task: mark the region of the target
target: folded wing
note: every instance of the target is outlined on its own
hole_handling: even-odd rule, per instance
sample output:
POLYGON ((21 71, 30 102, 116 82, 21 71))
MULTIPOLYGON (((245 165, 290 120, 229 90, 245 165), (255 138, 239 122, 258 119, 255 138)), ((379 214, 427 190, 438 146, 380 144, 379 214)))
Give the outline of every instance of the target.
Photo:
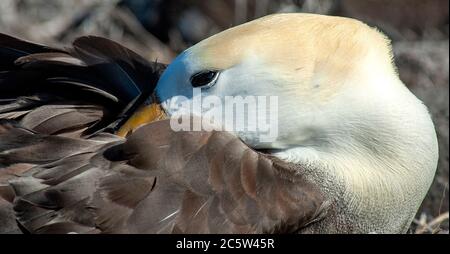
POLYGON ((0 125, 0 160, 6 167, 33 164, 18 176, 9 177, 9 189, 1 192, 4 197, 15 195, 14 207, 15 215, 22 229, 32 233, 67 233, 71 232, 86 233, 292 233, 323 217, 326 211, 326 202, 316 186, 303 177, 301 168, 252 150, 233 135, 223 132, 172 132, 168 119, 141 127, 124 141, 113 136, 99 136, 88 139, 75 139, 34 134, 19 127, 0 125), (39 151, 44 150, 53 151, 51 156, 39 151), (19 142, 4 142, 14 140, 20 137, 19 142), (42 142, 36 145, 38 138, 42 142))

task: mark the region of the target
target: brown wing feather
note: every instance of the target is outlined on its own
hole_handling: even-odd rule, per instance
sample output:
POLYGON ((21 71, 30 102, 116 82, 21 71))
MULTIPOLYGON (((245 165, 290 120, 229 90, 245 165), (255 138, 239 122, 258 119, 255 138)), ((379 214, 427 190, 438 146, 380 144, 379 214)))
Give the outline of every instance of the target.
MULTIPOLYGON (((302 176, 302 168, 254 151, 233 135, 223 132, 173 132, 170 128, 169 120, 164 120, 141 127, 124 142, 116 139, 100 142, 59 137, 69 151, 80 142, 86 146, 83 152, 66 152, 52 157, 52 162, 44 164, 40 162, 21 177, 15 178, 10 182, 16 193, 22 194, 14 200, 14 208, 18 220, 26 230, 36 233, 65 233, 70 232, 93 233, 97 232, 110 233, 288 233, 295 232, 318 219, 326 212, 324 197, 316 186, 302 176)), ((27 132, 20 142, 21 147, 27 147, 37 134, 27 132)), ((52 135, 41 139, 45 141, 44 149, 54 149, 59 146, 52 140, 52 135)), ((17 162, 28 162, 24 155, 14 157, 17 162)), ((11 128, 2 135, 15 135, 15 129, 11 128)))

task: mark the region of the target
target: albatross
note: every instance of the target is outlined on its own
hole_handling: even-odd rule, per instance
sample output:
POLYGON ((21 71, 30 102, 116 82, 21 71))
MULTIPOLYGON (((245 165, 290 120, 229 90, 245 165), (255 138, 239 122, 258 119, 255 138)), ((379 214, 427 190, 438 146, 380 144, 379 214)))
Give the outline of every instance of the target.
MULTIPOLYGON (((433 180, 438 158, 437 139, 432 121, 426 108, 400 80, 394 63, 390 42, 382 33, 355 19, 308 14, 275 14, 234 27, 206 39, 183 52, 169 65, 148 61, 123 46, 103 38, 88 36, 77 39, 70 48, 52 48, 0 34, 0 232, 7 233, 359 233, 406 233, 433 180), (178 111, 172 107, 176 98, 183 97, 189 106, 195 99, 193 88, 201 89, 200 96, 214 96, 222 100, 227 96, 276 96, 278 100, 278 134, 275 140, 263 142, 259 131, 174 131, 171 121, 178 111)), ((195 125, 203 115, 218 116, 219 109, 199 107, 188 117, 195 125)))

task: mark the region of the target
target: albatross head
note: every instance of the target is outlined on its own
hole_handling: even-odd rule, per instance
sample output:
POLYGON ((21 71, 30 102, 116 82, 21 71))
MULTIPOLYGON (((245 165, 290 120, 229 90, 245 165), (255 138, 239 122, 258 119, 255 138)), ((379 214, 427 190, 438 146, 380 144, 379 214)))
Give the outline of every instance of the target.
MULTIPOLYGON (((258 116, 265 120, 276 124, 276 138, 268 142, 261 139, 262 131, 236 130, 236 134, 251 147, 272 150, 275 155, 285 160, 309 166, 313 180, 320 182, 330 192, 338 192, 353 216, 365 216, 370 220, 380 220, 374 230, 389 232, 397 230, 404 231, 424 197, 434 176, 437 160, 437 144, 433 124, 425 107, 400 81, 393 63, 390 44, 387 38, 377 31, 358 21, 345 18, 305 14, 280 14, 266 17, 232 28, 207 39, 188 49, 175 59, 162 76, 156 88, 156 94, 166 112, 173 115, 189 105, 191 113, 223 120, 221 124, 248 119, 248 110, 245 117, 225 115, 223 107, 191 107, 197 96, 214 96, 224 103, 227 96, 271 96, 276 98, 277 109, 273 115, 268 111, 258 116), (336 179, 330 183, 323 181, 324 176, 336 179), (192 88, 201 88, 201 95, 194 93, 192 88), (185 103, 179 103, 182 95, 185 103)), ((253 121, 244 121, 242 125, 251 125, 253 121)), ((268 109, 271 100, 266 100, 268 109)))

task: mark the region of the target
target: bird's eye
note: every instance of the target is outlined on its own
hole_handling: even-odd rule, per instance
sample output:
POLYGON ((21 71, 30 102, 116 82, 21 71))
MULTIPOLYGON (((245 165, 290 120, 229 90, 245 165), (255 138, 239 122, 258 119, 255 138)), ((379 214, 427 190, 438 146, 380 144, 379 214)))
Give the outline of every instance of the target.
POLYGON ((210 70, 206 71, 202 71, 197 73, 192 76, 190 80, 193 87, 206 87, 204 86, 210 87, 214 85, 217 80, 219 73, 218 71, 213 71, 210 70))

